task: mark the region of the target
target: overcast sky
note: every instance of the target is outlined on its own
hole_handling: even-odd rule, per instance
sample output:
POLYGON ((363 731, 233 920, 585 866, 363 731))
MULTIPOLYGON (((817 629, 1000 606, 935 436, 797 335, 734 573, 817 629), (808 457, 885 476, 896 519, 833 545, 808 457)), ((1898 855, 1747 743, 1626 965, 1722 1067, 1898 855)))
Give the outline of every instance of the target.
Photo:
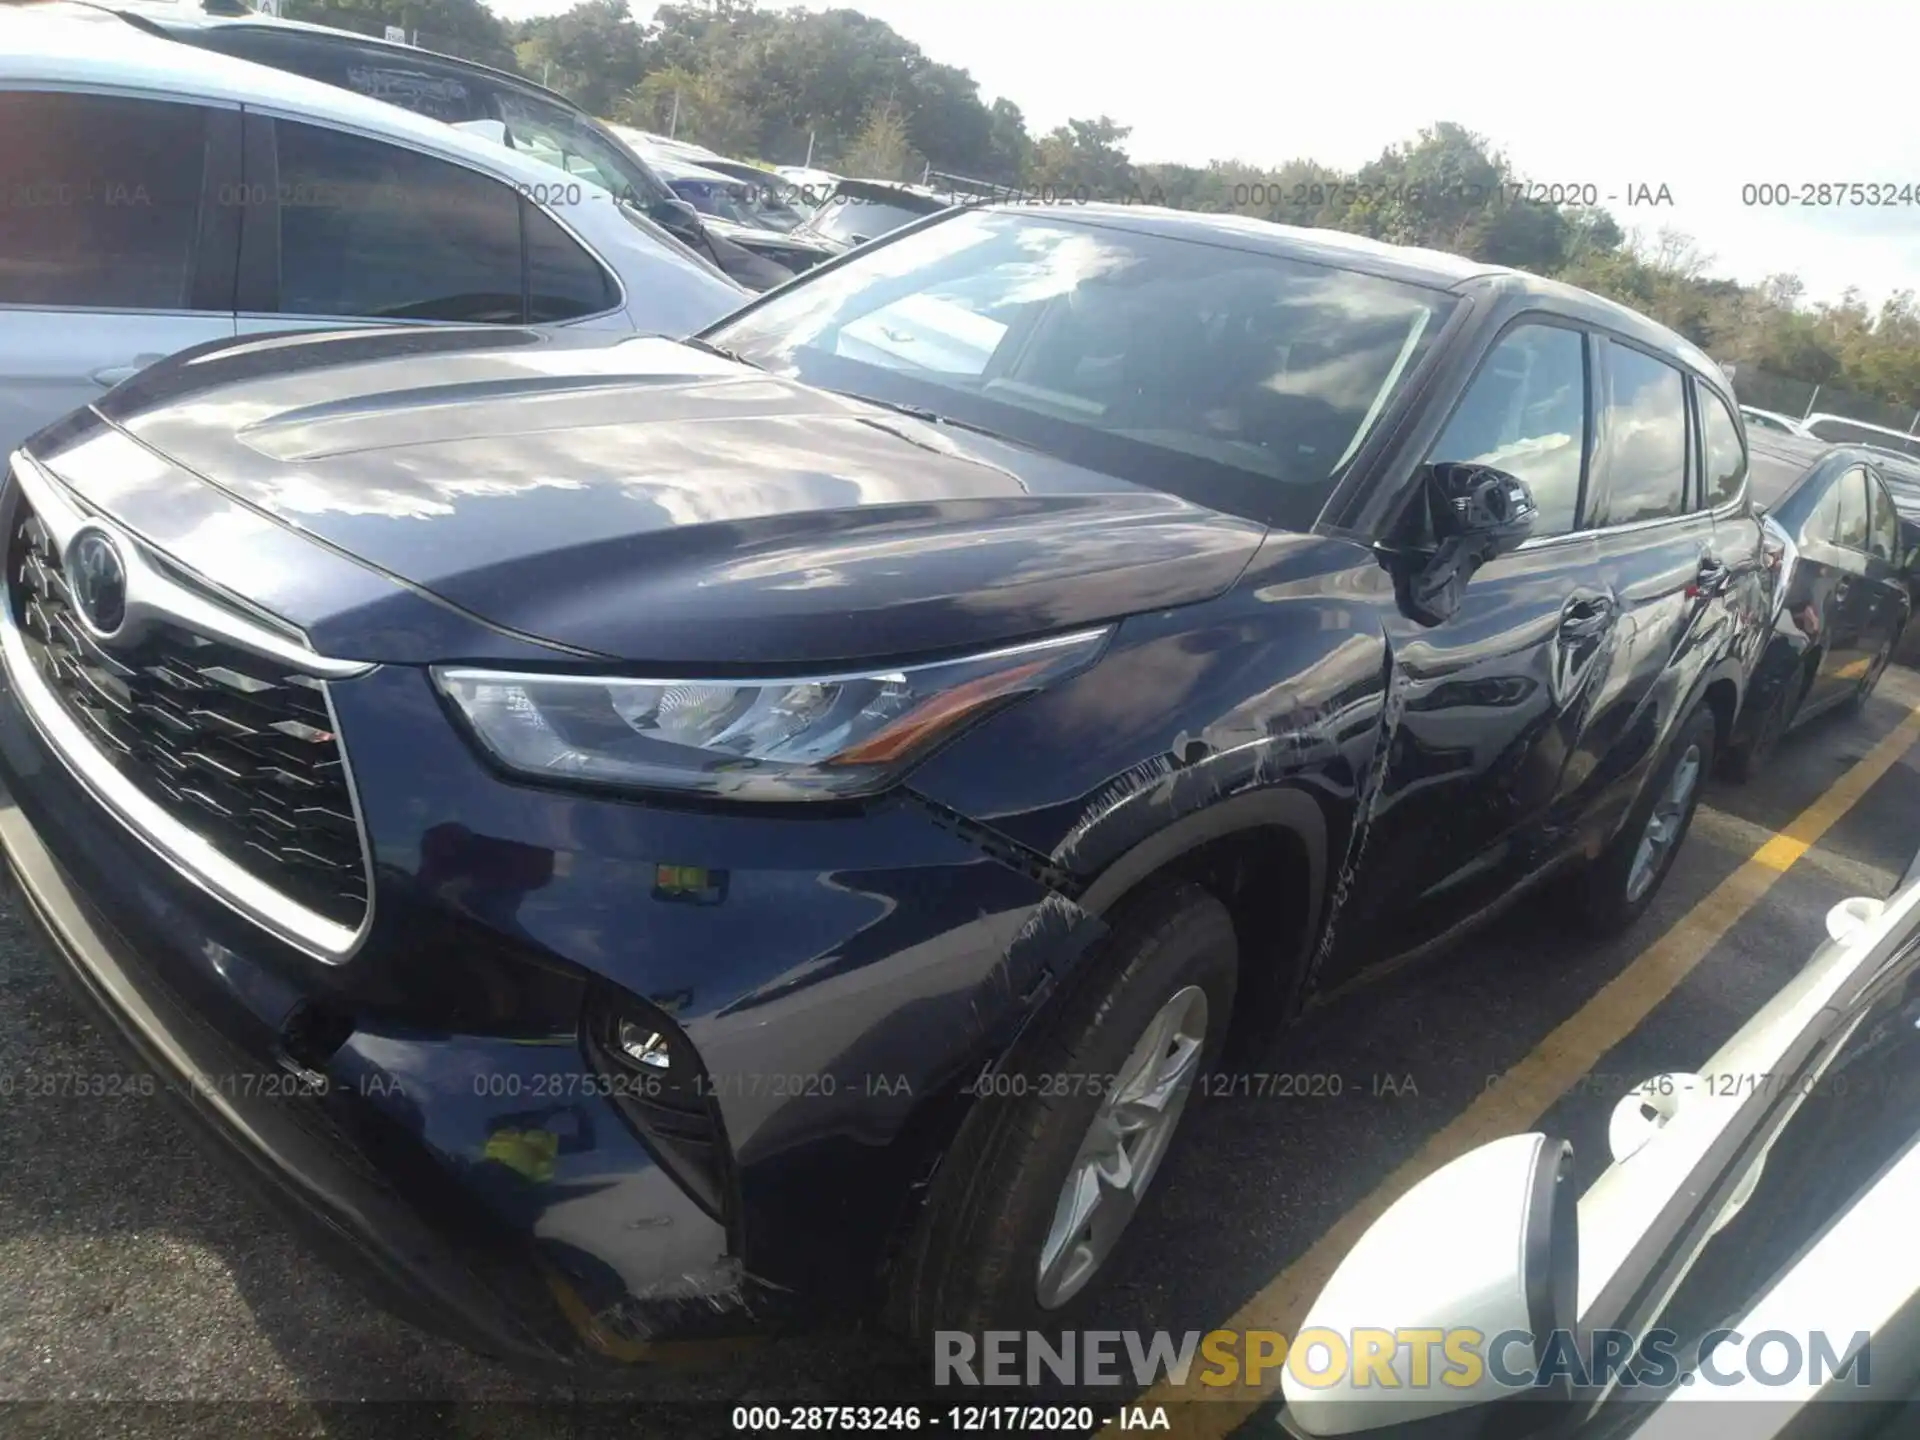
MULTIPOLYGON (((1920 6, 1898 0, 1841 0, 1768 6, 1618 0, 1582 6, 1393 0, 856 0, 849 6, 886 21, 936 60, 968 69, 989 101, 1002 95, 1020 105, 1034 134, 1074 117, 1108 114, 1134 129, 1128 145, 1136 162, 1239 158, 1269 166, 1305 156, 1351 169, 1439 119, 1456 120, 1489 137, 1529 180, 1593 186, 1628 230, 1670 224, 1695 236, 1718 274, 1751 282, 1779 269, 1799 272, 1815 299, 1858 285, 1874 301, 1920 283, 1920 203, 1891 208, 1765 208, 1742 205, 1743 183, 1872 182, 1920 188, 1920 125, 1906 68, 1920 51, 1920 6), (1672 207, 1628 207, 1629 190, 1642 184, 1672 193, 1672 207)), ((571 0, 490 0, 496 12, 514 19, 567 10, 571 0)), ((646 0, 633 0, 636 17, 653 13, 646 0)))

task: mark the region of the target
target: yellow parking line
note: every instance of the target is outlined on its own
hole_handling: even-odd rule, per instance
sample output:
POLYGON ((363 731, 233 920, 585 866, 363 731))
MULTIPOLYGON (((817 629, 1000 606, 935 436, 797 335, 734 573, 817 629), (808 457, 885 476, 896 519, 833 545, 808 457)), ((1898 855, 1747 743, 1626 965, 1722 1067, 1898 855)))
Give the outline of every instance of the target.
MULTIPOLYGON (((1492 1139, 1524 1131, 1618 1044, 1629 1036, 1800 857, 1920 740, 1920 708, 1915 708, 1874 748, 1620 972, 1588 1002, 1503 1075, 1218 1328, 1235 1331, 1258 1329, 1293 1333, 1305 1309, 1363 1233, 1398 1197, 1435 1170, 1492 1139)), ((1216 1388, 1161 1383, 1140 1398, 1144 1406, 1199 1400, 1217 1401, 1184 1408, 1178 1429, 1185 1438, 1217 1440, 1239 1427, 1276 1389, 1281 1371, 1270 1367, 1263 1372, 1273 1383, 1216 1388)), ((1117 1435, 1117 1421, 1100 1433, 1117 1435)))

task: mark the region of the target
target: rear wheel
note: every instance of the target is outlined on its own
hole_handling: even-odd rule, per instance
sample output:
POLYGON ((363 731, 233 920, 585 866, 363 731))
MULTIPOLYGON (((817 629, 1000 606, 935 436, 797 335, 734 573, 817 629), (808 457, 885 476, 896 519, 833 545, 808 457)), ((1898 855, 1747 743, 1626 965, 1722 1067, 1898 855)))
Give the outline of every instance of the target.
POLYGON ((1602 854, 1579 878, 1579 902, 1591 927, 1604 935, 1627 929, 1644 912, 1661 886, 1689 829, 1706 778, 1712 767, 1717 731, 1712 711, 1702 704, 1687 718, 1623 828, 1602 854))
POLYGON ((1196 886, 1178 883, 1124 903, 1110 916, 1111 934, 1020 1062, 1002 1073, 982 1093, 935 1177, 927 1203, 891 1283, 888 1310, 894 1326, 922 1339, 941 1329, 1031 1328, 1061 1324, 1105 1267, 1168 1152, 1196 1082, 1218 1056, 1234 1004, 1238 959, 1233 923, 1223 904, 1196 886))

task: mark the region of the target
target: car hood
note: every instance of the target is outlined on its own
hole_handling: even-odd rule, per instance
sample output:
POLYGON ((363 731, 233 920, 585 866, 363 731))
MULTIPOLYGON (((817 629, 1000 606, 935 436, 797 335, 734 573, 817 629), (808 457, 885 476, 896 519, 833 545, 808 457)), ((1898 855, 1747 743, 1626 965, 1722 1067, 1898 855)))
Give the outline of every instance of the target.
POLYGON ((851 243, 809 228, 804 223, 788 234, 792 237, 799 239, 830 254, 841 254, 853 248, 851 243))
POLYGON ((1000 642, 1206 599, 1229 587, 1259 544, 1263 527, 1014 446, 803 386, 666 339, 434 328, 275 336, 200 349, 153 366, 96 404, 104 419, 241 504, 496 626, 579 650, 659 665, 794 665, 919 654, 1000 642))

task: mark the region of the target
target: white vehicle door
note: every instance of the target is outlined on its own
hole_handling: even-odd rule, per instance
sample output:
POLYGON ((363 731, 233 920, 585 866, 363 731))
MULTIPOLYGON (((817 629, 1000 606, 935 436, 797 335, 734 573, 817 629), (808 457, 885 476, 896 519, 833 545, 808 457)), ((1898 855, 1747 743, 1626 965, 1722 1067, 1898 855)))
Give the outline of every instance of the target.
MULTIPOLYGON (((1696 1078, 1709 1096, 1739 1096, 1764 1113, 1758 1125, 1725 1133, 1725 1156, 1698 1169, 1674 1208, 1645 1232, 1654 1263, 1636 1267, 1624 1313, 1605 1303, 1582 1309, 1581 1324, 1619 1325, 1639 1339, 1642 1384, 1617 1383, 1576 1440, 1664 1440, 1694 1435, 1769 1437, 1807 1433, 1798 1413, 1816 1399, 1898 1400, 1920 1380, 1920 1250, 1911 1239, 1912 1216, 1920 1196, 1920 953, 1913 948, 1912 892, 1903 888, 1888 907, 1900 912, 1858 963, 1826 964, 1791 1008, 1801 1036, 1820 1036, 1805 1058, 1747 1060, 1766 1053, 1751 1025, 1696 1078), (1862 1333, 1872 1338, 1868 1365, 1849 1364, 1862 1333)), ((1872 1404, 1844 1404, 1833 1412, 1863 1422, 1861 1432, 1843 1426, 1818 1434, 1853 1435, 1871 1429, 1872 1404)), ((1583 1265, 1590 1192, 1581 1209, 1583 1265)))
POLYGON ((6 87, 0 84, 0 238, 0 453, 167 354, 234 335, 233 282, 240 219, 232 202, 241 128, 238 109, 190 100, 6 87))
MULTIPOLYGON (((247 118, 248 173, 269 175, 245 210, 239 271, 238 327, 241 334, 386 323, 549 324, 632 333, 617 279, 563 224, 570 181, 556 170, 549 195, 530 196, 500 177, 387 140, 322 124, 250 113, 247 118)), ((586 187, 570 182, 583 199, 586 187)))

